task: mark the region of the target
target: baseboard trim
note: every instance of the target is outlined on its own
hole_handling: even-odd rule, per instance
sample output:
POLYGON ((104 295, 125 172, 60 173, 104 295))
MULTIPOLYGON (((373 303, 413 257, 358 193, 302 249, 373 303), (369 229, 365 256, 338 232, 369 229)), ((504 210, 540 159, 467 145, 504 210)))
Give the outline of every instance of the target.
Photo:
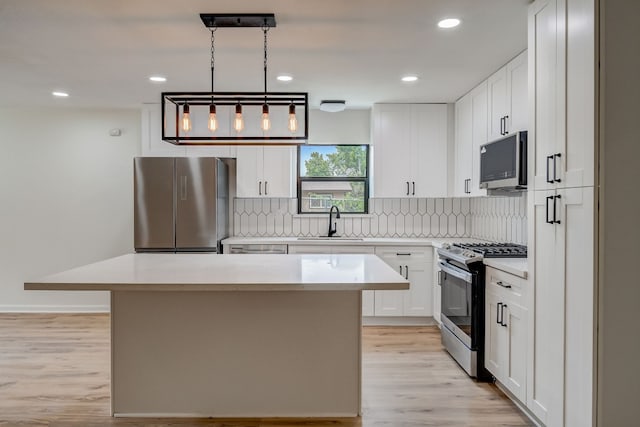
POLYGON ((110 309, 109 305, 102 304, 98 305, 0 305, 0 313, 109 313, 110 309))
POLYGON ((362 324, 365 326, 433 326, 438 324, 432 317, 371 317, 367 316, 362 318, 362 324))
POLYGON ((524 415, 537 427, 544 427, 544 425, 525 405, 508 390, 503 385, 503 384, 496 380, 495 383, 496 387, 505 394, 524 415))

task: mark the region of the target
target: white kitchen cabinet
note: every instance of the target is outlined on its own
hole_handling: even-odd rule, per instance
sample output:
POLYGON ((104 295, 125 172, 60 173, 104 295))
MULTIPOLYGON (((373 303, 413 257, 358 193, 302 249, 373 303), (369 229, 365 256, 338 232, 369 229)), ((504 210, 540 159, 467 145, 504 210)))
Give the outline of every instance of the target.
POLYGON ((477 196, 485 196, 487 191, 479 188, 480 166, 480 146, 487 142, 487 111, 488 107, 487 94, 487 81, 479 85, 466 95, 456 102, 455 117, 456 126, 455 145, 454 196, 458 197, 477 196))
POLYGON ((525 296, 526 288, 526 280, 487 266, 486 273, 485 328, 485 366, 503 386, 522 402, 526 402, 527 357, 528 331, 527 325, 528 319, 525 296))
POLYGON ((594 299, 593 295, 594 279, 593 247, 594 243, 594 189, 590 187, 529 192, 534 197, 529 216, 531 223, 529 246, 530 254, 529 271, 535 286, 530 305, 533 309, 529 319, 533 326, 528 346, 533 360, 529 365, 528 405, 534 414, 549 426, 582 425, 590 419, 593 366, 594 299), (576 421, 569 423, 565 422, 565 417, 577 417, 576 421))
POLYGON ((237 197, 244 198, 262 197, 285 198, 295 197, 295 147, 277 146, 279 147, 237 146, 236 187, 237 197))
POLYGON ((594 185, 594 119, 595 115, 594 74, 593 33, 587 34, 586 28, 571 35, 585 39, 568 44, 563 17, 559 15, 556 0, 539 1, 532 8, 529 17, 530 73, 535 76, 535 84, 531 99, 532 119, 531 133, 529 137, 529 160, 534 190, 588 186, 594 185), (583 49, 585 43, 591 43, 591 49, 583 49))
POLYGON ((402 291, 375 291, 375 316, 431 316, 433 307, 432 277, 433 273, 433 251, 429 248, 403 247, 376 247, 375 253, 389 265, 410 281, 410 289, 402 291))
POLYGON ((530 362, 528 367, 527 406, 546 426, 591 426, 596 424, 594 417, 594 374, 596 370, 594 334, 597 305, 594 298, 596 283, 594 240, 597 188, 592 187, 597 169, 595 143, 596 71, 598 67, 594 52, 596 11, 592 0, 577 0, 570 2, 558 0, 537 0, 529 7, 529 71, 531 82, 529 152, 529 184, 535 191, 529 191, 529 271, 533 292, 529 307, 529 336, 530 362))
POLYGON ((527 51, 519 55, 487 79, 488 87, 488 140, 492 141, 510 133, 528 129, 528 80, 527 51))
POLYGON ((372 111, 373 133, 372 141, 373 149, 373 197, 444 197, 447 193, 447 162, 448 116, 446 104, 375 104, 372 111))
MULTIPOLYGON (((293 254, 375 254, 375 248, 371 246, 349 245, 332 246, 324 245, 310 245, 289 245, 288 249, 288 253, 293 254)), ((368 290, 366 291, 362 291, 362 316, 374 316, 374 292, 377 291, 368 290)))
POLYGON ((455 137, 454 154, 455 158, 454 175, 454 197, 466 197, 469 192, 469 187, 473 174, 472 164, 473 144, 473 135, 472 104, 471 93, 468 93, 457 101, 455 105, 455 137))

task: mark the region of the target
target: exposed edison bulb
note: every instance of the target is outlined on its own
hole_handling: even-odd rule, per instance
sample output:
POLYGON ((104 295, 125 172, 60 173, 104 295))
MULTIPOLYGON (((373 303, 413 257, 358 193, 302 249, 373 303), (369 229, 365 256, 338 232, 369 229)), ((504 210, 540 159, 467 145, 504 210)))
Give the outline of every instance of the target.
POLYGON ((192 125, 190 117, 190 109, 188 104, 185 104, 183 108, 182 123, 182 129, 185 133, 189 132, 192 128, 192 125))
POLYGON ((235 108, 235 116, 233 126, 235 131, 237 132, 241 132, 244 128, 244 122, 242 114, 242 106, 238 103, 235 108))
POLYGON ((215 132, 218 128, 218 123, 216 113, 216 106, 212 103, 209 108, 208 128, 211 132, 215 132))
POLYGON ((261 127, 263 131, 267 131, 271 128, 271 124, 269 116, 269 106, 265 103, 262 108, 261 127))
POLYGON ((289 105, 289 111, 288 128, 291 133, 295 133, 296 132, 298 128, 298 124, 295 112, 295 107, 293 103, 289 105))

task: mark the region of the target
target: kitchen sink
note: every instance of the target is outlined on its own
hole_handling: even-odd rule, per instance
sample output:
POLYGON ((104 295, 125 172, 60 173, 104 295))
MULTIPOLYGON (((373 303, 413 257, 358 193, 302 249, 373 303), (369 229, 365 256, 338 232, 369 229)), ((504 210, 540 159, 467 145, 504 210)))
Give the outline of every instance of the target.
POLYGON ((298 237, 297 240, 301 240, 324 241, 363 241, 363 238, 355 238, 347 237, 335 236, 331 237, 323 236, 314 236, 310 237, 298 237))

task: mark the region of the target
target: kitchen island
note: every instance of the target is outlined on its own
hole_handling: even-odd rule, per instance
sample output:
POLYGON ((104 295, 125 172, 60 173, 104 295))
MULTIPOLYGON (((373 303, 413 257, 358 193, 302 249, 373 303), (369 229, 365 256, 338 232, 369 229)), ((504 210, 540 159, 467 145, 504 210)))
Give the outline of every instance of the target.
POLYGON ((408 290, 409 282, 374 255, 225 255, 203 254, 128 254, 25 283, 25 290, 54 290, 111 291, 111 410, 113 416, 165 417, 351 417, 361 415, 361 298, 362 290, 408 290))

